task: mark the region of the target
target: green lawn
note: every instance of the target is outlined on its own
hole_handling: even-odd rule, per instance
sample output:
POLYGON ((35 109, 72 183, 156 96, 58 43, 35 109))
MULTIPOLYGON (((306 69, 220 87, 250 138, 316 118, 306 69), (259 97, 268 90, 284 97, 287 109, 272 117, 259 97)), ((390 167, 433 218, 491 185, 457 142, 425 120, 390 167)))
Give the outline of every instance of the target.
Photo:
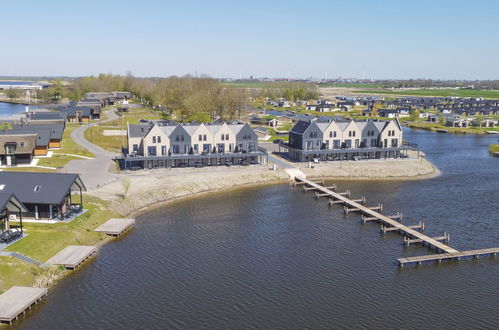
POLYGON ((460 128, 448 127, 437 123, 421 122, 415 123, 407 123, 408 127, 428 130, 433 131, 440 129, 446 130, 450 133, 463 134, 486 134, 485 131, 499 131, 499 128, 483 128, 478 127, 460 128))
POLYGON ((453 96, 460 97, 472 97, 495 98, 499 98, 499 90, 479 90, 457 89, 418 89, 416 90, 357 90, 353 91, 354 93, 365 94, 375 94, 394 95, 417 96, 434 96, 449 97, 453 96))
POLYGON ((50 169, 41 168, 35 167, 10 167, 2 169, 4 171, 23 172, 56 172, 56 170, 50 169))
POLYGON ((499 152, 499 144, 492 144, 489 146, 489 150, 491 153, 498 152, 499 152))
POLYGON ((106 238, 105 234, 92 231, 101 224, 111 218, 119 216, 108 208, 106 203, 93 197, 84 195, 84 208, 89 210, 88 211, 70 223, 42 224, 25 223, 24 228, 29 235, 18 242, 8 247, 7 251, 16 251, 35 259, 44 262, 64 248, 69 245, 94 245, 106 238))
POLYGON ((84 133, 85 138, 92 143, 98 145, 106 150, 113 152, 120 152, 121 148, 124 142, 126 145, 126 137, 120 136, 103 136, 103 130, 126 130, 126 126, 123 127, 121 124, 116 121, 112 121, 105 124, 105 126, 100 125, 91 127, 87 129, 84 133))
POLYGON ((56 167, 64 167, 70 160, 75 159, 81 159, 81 158, 69 156, 57 155, 53 155, 52 157, 48 158, 40 158, 37 164, 37 165, 41 166, 56 167))
POLYGON ((14 258, 5 256, 0 256, 0 293, 4 292, 11 287, 15 285, 29 285, 33 282, 38 268, 36 266, 14 258))

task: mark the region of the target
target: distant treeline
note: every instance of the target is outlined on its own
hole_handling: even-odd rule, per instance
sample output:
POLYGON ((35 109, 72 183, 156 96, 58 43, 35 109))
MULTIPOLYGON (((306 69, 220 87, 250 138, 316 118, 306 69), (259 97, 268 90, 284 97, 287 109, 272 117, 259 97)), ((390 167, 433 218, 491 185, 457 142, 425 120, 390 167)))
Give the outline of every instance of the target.
POLYGON ((251 90, 244 88, 230 88, 218 81, 207 76, 195 77, 191 76, 160 78, 139 78, 130 74, 124 75, 101 74, 96 77, 85 77, 73 80, 64 84, 58 79, 52 80, 53 86, 38 92, 38 98, 45 101, 58 101, 64 99, 79 100, 88 92, 100 92, 127 91, 133 93, 137 99, 148 105, 161 109, 170 114, 174 115, 175 119, 185 121, 197 120, 202 121, 208 121, 218 119, 230 120, 240 118, 244 113, 245 105, 250 97, 269 97, 273 99, 283 97, 289 100, 308 99, 318 98, 319 94, 315 84, 299 82, 286 82, 272 83, 262 88, 251 90))
MULTIPOLYGON (((486 89, 499 90, 499 80, 466 81, 448 80, 415 79, 411 79, 407 80, 375 80, 371 82, 362 81, 357 83, 364 88, 369 87, 370 83, 375 89, 380 87, 385 88, 443 88, 450 87, 465 88, 472 87, 476 89, 486 89)), ((319 84, 319 86, 324 85, 334 85, 334 82, 328 82, 324 84, 319 84)), ((347 85, 353 85, 347 87, 355 87, 355 83, 350 83, 347 85)), ((338 87, 342 85, 342 83, 338 83, 338 87)))

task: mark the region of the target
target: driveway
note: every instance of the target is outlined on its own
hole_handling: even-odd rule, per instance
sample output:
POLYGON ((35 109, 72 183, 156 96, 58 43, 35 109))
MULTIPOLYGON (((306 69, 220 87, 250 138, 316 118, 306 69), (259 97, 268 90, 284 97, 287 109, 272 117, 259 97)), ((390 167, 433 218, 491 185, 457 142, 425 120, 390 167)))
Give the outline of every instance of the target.
POLYGON ((118 175, 114 173, 110 173, 109 169, 114 163, 113 159, 120 155, 115 153, 109 152, 85 139, 84 133, 87 128, 108 122, 118 118, 113 109, 106 112, 109 118, 98 122, 87 125, 84 125, 74 130, 71 135, 74 142, 87 149, 95 155, 95 158, 91 159, 71 160, 65 167, 66 172, 71 173, 77 173, 81 175, 83 181, 87 188, 93 188, 113 181, 117 179, 118 175))

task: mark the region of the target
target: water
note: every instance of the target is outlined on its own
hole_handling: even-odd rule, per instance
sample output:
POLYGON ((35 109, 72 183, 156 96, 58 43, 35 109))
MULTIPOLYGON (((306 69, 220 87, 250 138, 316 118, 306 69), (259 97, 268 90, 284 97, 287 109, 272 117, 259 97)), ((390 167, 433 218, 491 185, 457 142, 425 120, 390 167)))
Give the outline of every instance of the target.
MULTIPOLYGON (((287 185, 275 185, 222 193, 180 202, 138 216, 135 230, 102 248, 97 258, 61 282, 50 294, 48 300, 17 324, 28 329, 119 328, 464 328, 496 328, 499 323, 499 286, 497 279, 499 260, 493 258, 455 263, 432 264, 400 270, 395 263, 395 258, 433 252, 421 246, 403 247, 402 236, 391 232, 382 238, 377 223, 361 224, 357 215, 344 216, 340 208, 328 208, 325 199, 316 202, 311 193, 306 194, 287 185)), ((451 232, 451 245, 461 250, 499 246, 498 195, 499 159, 487 155, 487 146, 498 138, 487 136, 441 135, 423 131, 407 131, 406 138, 422 145, 428 156, 442 171, 442 176, 429 180, 410 182, 340 182, 340 189, 350 188, 355 196, 366 195, 369 203, 383 202, 387 214, 403 211, 405 224, 425 221, 429 235, 440 236, 444 231, 451 232)))
POLYGON ((23 112, 25 112, 25 109, 26 105, 20 104, 13 104, 4 102, 0 102, 0 117, 7 117, 23 112))

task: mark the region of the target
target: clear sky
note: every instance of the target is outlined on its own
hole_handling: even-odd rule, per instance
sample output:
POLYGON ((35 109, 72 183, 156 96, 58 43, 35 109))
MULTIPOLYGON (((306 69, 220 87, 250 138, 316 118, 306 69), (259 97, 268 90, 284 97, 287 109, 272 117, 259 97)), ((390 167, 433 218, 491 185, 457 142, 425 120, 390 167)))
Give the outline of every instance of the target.
POLYGON ((107 73, 123 74, 130 70, 135 76, 162 76, 206 73, 214 77, 261 77, 322 78, 351 77, 383 78, 484 79, 499 79, 499 1, 495 0, 408 0, 387 1, 381 0, 325 0, 289 1, 255 0, 242 1, 232 0, 181 1, 121 0, 76 0, 14 1, 0 0, 0 75, 63 75, 74 76, 107 73))

